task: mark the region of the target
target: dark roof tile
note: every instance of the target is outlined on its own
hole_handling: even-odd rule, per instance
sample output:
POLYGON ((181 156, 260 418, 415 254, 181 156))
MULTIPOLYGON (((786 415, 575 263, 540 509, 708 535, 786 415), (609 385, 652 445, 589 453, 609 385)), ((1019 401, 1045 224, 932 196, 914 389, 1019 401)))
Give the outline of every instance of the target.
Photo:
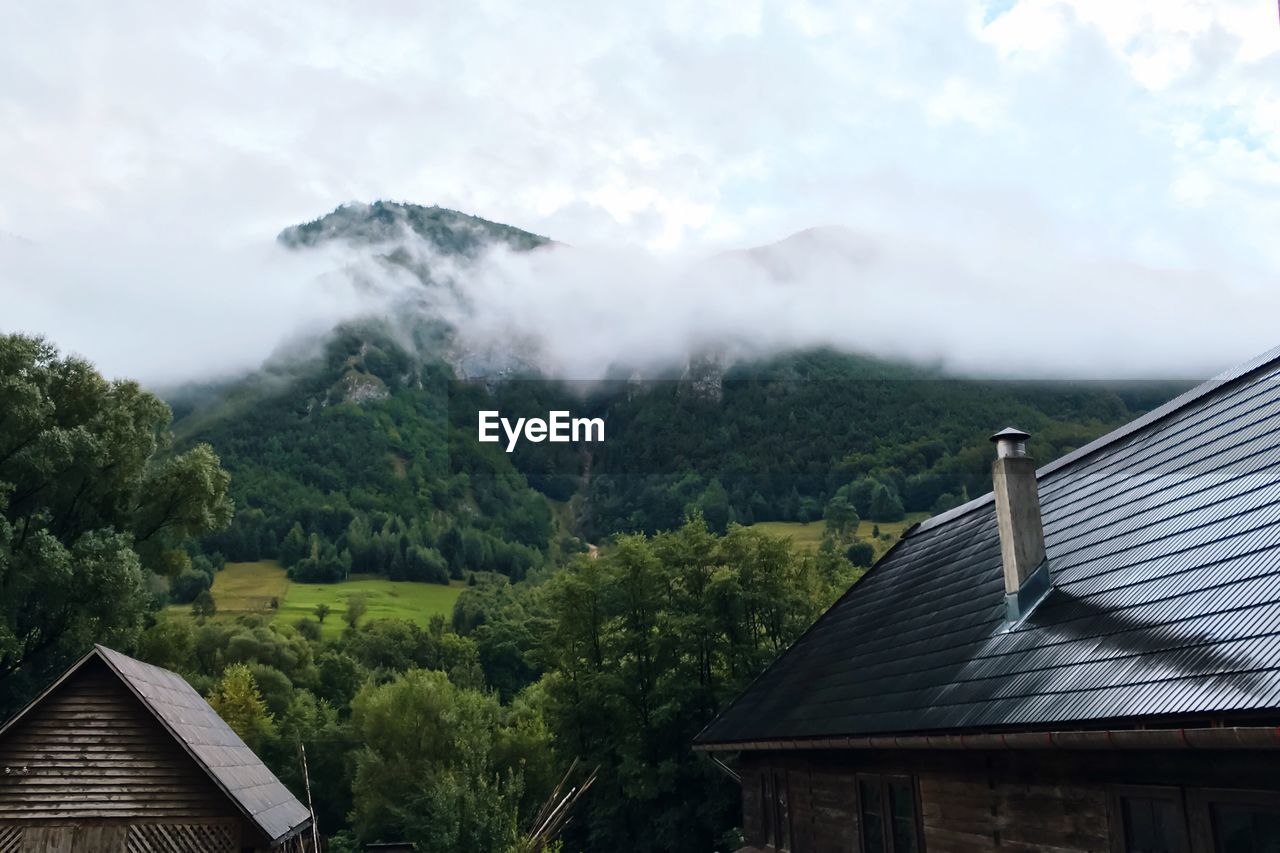
POLYGON ((1212 381, 1038 472, 1044 528, 1056 588, 1023 622, 1011 628, 1004 620, 1001 564, 992 497, 988 495, 916 527, 697 738, 703 743, 1093 724, 1144 717, 1201 715, 1276 709, 1280 704, 1280 390, 1278 349, 1212 381))

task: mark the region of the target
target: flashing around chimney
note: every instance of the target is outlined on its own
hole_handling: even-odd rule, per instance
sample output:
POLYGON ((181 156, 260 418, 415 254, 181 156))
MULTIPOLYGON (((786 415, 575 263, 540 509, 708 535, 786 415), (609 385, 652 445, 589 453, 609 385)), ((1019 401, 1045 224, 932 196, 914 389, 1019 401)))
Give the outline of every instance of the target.
POLYGON ((1015 592, 1007 592, 1005 596, 1006 618, 1011 625, 1019 622, 1033 610, 1048 595, 1052 588, 1052 582, 1049 562, 1046 558, 1023 582, 1015 592))

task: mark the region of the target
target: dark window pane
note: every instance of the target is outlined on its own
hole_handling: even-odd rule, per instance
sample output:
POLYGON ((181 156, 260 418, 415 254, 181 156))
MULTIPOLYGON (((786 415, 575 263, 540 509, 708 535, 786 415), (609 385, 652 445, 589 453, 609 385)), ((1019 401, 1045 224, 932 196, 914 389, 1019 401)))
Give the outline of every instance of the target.
POLYGON ((1280 853, 1280 806, 1270 806, 1228 803, 1213 803, 1211 810, 1216 853, 1280 853))
POLYGON ((1171 799, 1134 797, 1122 799, 1126 853, 1185 853, 1187 848, 1186 827, 1179 804, 1171 799))
POLYGON ((863 840, 863 853, 884 853, 887 849, 885 845, 884 811, 879 780, 860 779, 859 784, 860 815, 863 840))
POLYGON ((914 786, 910 780, 902 779, 891 779, 888 784, 890 807, 889 811, 892 833, 894 853, 918 853, 920 847, 919 843, 914 786))

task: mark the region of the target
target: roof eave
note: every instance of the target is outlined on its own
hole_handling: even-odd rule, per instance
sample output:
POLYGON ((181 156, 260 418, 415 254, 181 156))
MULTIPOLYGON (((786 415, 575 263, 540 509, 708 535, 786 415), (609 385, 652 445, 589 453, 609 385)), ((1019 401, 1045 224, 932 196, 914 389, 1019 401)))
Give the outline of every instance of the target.
POLYGON ((788 751, 807 750, 1092 750, 1280 749, 1280 726, 1218 727, 1035 731, 921 735, 884 735, 779 739, 694 744, 694 750, 700 752, 788 751))

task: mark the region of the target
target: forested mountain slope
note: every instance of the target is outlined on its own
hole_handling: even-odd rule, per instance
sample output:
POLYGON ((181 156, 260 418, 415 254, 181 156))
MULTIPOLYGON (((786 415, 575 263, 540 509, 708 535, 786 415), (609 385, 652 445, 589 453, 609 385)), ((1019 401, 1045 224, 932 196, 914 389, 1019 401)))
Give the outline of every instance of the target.
POLYGON ((451 380, 447 364, 416 361, 376 323, 337 329, 327 342, 322 357, 293 367, 285 381, 260 380, 223 391, 202 402, 179 399, 178 432, 186 440, 212 443, 232 476, 232 494, 239 510, 230 529, 205 539, 205 548, 233 561, 280 557, 299 580, 337 580, 352 572, 386 573, 394 579, 438 581, 461 576, 462 568, 497 571, 517 579, 542 562, 553 533, 548 505, 495 446, 479 445, 449 420, 450 393, 467 392, 451 380))
POLYGON ((1179 383, 1072 383, 983 381, 942 376, 939 372, 829 351, 784 353, 768 360, 730 366, 712 386, 692 380, 656 384, 609 406, 611 438, 592 454, 593 474, 584 496, 584 526, 592 536, 618 529, 660 530, 677 525, 689 501, 699 505, 713 527, 767 520, 810 521, 822 518, 826 503, 843 489, 861 517, 893 522, 905 512, 940 512, 990 490, 990 434, 1002 425, 1016 424, 1032 433, 1031 452, 1043 462, 1062 455, 1167 399, 1183 386, 1179 383))
MULTIPOLYGON (((653 532, 678 526, 689 509, 700 509, 714 531, 734 522, 819 520, 834 497, 847 501, 861 518, 893 521, 906 512, 940 512, 986 490, 990 432, 1012 422, 1034 433, 1032 452, 1047 462, 1173 395, 1179 384, 1006 383, 956 379, 931 368, 827 350, 794 351, 734 364, 701 352, 661 374, 641 377, 619 368, 613 380, 565 385, 542 377, 535 367, 513 357, 482 380, 462 381, 450 322, 412 299, 396 310, 345 324, 303 354, 281 355, 252 376, 216 387, 188 388, 171 396, 181 438, 212 443, 233 475, 231 488, 239 510, 231 530, 208 539, 204 546, 230 559, 281 558, 302 580, 338 578, 350 571, 382 572, 410 579, 443 580, 469 569, 494 570, 518 579, 553 553, 553 525, 543 495, 572 503, 574 532, 593 541, 623 531, 653 532), (475 441, 476 411, 485 407, 516 415, 543 415, 554 407, 607 419, 606 442, 577 446, 523 443, 512 455, 475 441)), ((441 285, 431 266, 458 261, 453 277, 491 244, 522 252, 549 244, 544 237, 444 209, 382 202, 345 206, 311 223, 286 229, 279 240, 297 252, 339 243, 384 264, 412 272, 424 290, 441 285)))

